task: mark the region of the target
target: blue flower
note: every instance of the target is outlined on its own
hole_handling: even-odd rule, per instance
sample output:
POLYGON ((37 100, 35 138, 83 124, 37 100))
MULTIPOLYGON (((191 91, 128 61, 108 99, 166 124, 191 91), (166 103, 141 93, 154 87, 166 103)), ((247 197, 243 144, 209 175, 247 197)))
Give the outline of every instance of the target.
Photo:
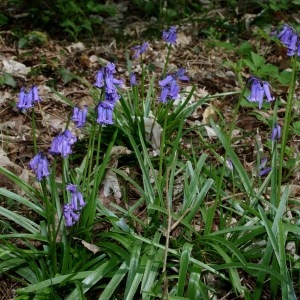
POLYGON ((180 68, 175 74, 175 77, 182 81, 189 81, 189 76, 188 78, 185 74, 186 70, 184 68, 180 68))
POLYGON ((166 100, 169 98, 173 100, 177 100, 180 90, 180 88, 177 82, 177 80, 183 81, 187 81, 190 79, 185 75, 185 69, 181 68, 176 73, 167 75, 163 80, 159 81, 159 85, 163 88, 162 89, 160 97, 160 101, 164 103, 168 101, 166 100))
POLYGON ((271 167, 267 167, 266 169, 266 165, 268 160, 265 156, 265 158, 262 158, 261 162, 258 168, 258 176, 262 176, 268 174, 272 169, 271 167))
POLYGON ((162 38, 167 42, 171 44, 175 44, 176 42, 177 36, 176 32, 176 28, 175 26, 171 26, 169 30, 167 31, 163 31, 163 33, 162 38))
POLYGON ((73 120, 78 128, 80 128, 84 127, 86 121, 87 113, 87 107, 86 105, 81 109, 75 106, 73 110, 73 115, 71 119, 73 120))
POLYGON ((59 154, 63 157, 65 158, 66 157, 70 154, 72 153, 71 147, 77 140, 77 138, 68 130, 66 130, 53 139, 50 150, 48 151, 52 154, 59 154))
POLYGON ((130 78, 130 82, 131 86, 136 86, 137 84, 136 75, 133 73, 131 73, 130 78))
POLYGON ((113 119, 113 114, 114 104, 111 102, 107 100, 104 100, 97 105, 97 123, 101 125, 110 125, 114 124, 113 119))
POLYGON ((72 207, 71 204, 65 204, 63 207, 63 213, 65 221, 65 225, 68 227, 70 227, 74 225, 79 219, 80 218, 80 214, 79 212, 75 212, 72 207))
POLYGON ((70 191, 71 195, 71 202, 63 206, 63 213, 65 220, 65 224, 68 228, 72 226, 78 221, 80 217, 80 213, 82 209, 86 204, 83 198, 82 193, 78 191, 77 186, 73 184, 69 184, 66 186, 66 190, 70 191))
POLYGON ((50 175, 49 168, 49 163, 46 157, 43 152, 39 152, 39 153, 35 155, 29 163, 29 168, 34 171, 35 175, 37 176, 37 180, 40 181, 44 178, 50 175))
POLYGON ((147 42, 143 43, 142 45, 138 45, 132 48, 133 51, 134 49, 134 53, 133 58, 136 59, 144 53, 147 49, 149 45, 149 43, 147 42))
POLYGON ((19 96, 19 100, 16 106, 21 110, 22 110, 26 111, 27 109, 32 108, 34 103, 36 102, 40 102, 41 100, 41 99, 38 95, 38 90, 36 86, 33 86, 29 91, 27 94, 26 91, 24 87, 22 87, 19 96))
POLYGON ((86 204, 83 199, 83 197, 82 193, 77 190, 77 186, 73 184, 68 184, 66 188, 66 190, 70 191, 71 195, 71 206, 74 211, 78 211, 82 209, 86 204))
POLYGON ((103 69, 99 71, 97 75, 96 80, 95 86, 99 88, 104 88, 105 99, 98 104, 96 108, 97 110, 97 123, 102 125, 106 125, 113 124, 112 115, 113 117, 113 110, 116 103, 119 100, 120 96, 118 93, 116 86, 121 87, 123 84, 123 80, 120 80, 113 77, 116 72, 114 63, 108 63, 103 69))
POLYGON ((281 137, 281 126, 278 124, 276 122, 272 130, 271 139, 272 141, 279 140, 281 137))
POLYGON ((277 38, 280 39, 281 43, 287 47, 288 49, 287 56, 294 56, 296 53, 297 50, 297 54, 299 57, 300 52, 299 37, 294 28, 286 24, 284 24, 282 30, 278 33, 277 38))
POLYGON ((251 84, 251 88, 250 95, 247 97, 248 101, 253 102, 257 102, 259 105, 259 109, 262 107, 264 95, 267 99, 267 102, 273 101, 274 99, 275 98, 271 96, 270 87, 269 83, 265 81, 261 81, 261 80, 255 77, 251 76, 249 80, 249 81, 251 84))

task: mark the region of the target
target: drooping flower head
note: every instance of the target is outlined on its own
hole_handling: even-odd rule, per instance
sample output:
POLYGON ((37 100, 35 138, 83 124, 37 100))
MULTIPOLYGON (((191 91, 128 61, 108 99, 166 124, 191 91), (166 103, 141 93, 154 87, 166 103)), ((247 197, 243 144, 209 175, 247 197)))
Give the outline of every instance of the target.
POLYGON ((19 99, 17 105, 18 109, 25 111, 30 108, 32 108, 35 102, 40 102, 41 100, 41 99, 38 94, 38 90, 36 86, 33 86, 27 93, 24 87, 22 87, 19 95, 19 99))
POLYGON ((272 169, 271 167, 266 167, 268 159, 267 158, 267 157, 263 158, 262 157, 260 165, 258 167, 258 176, 263 176, 269 173, 272 169))
POLYGON ((38 181, 40 181, 44 178, 50 175, 49 168, 49 163, 46 157, 43 152, 39 152, 39 153, 35 155, 29 163, 29 168, 34 172, 36 176, 38 181))
POLYGON ((159 81, 159 85, 162 87, 162 91, 160 97, 160 101, 163 103, 167 102, 168 99, 176 100, 178 97, 180 90, 180 88, 177 82, 177 80, 183 81, 187 81, 190 79, 185 75, 185 69, 181 68, 176 73, 167 75, 163 80, 159 81))
POLYGON ((167 30, 163 31, 162 38, 167 42, 171 44, 176 44, 177 35, 176 32, 176 28, 175 26, 171 26, 169 30, 167 30))
POLYGON ((277 35, 277 37, 281 42, 284 45, 288 48, 287 56, 294 56, 296 53, 297 50, 297 55, 300 56, 300 46, 299 37, 294 28, 289 25, 285 24, 284 24, 282 29, 277 35))
POLYGON ((136 86, 137 84, 136 75, 133 73, 131 73, 130 76, 130 85, 132 86, 136 86))
POLYGON ((86 105, 81 108, 81 109, 76 106, 74 107, 73 111, 73 115, 71 119, 72 119, 78 128, 80 128, 84 127, 86 121, 87 113, 87 107, 86 105))
POLYGON ((70 227, 74 225, 79 219, 80 218, 80 214, 79 212, 75 212, 72 207, 71 204, 65 204, 63 207, 63 213, 65 221, 65 225, 68 227, 70 227))
POLYGON ((83 197, 82 193, 78 191, 77 186, 73 184, 68 184, 66 188, 66 190, 70 191, 71 195, 71 206, 74 211, 78 211, 82 209, 86 204, 83 199, 83 197))
POLYGON ((116 103, 119 100, 120 96, 118 93, 116 86, 121 87, 123 84, 123 80, 120 80, 113 77, 116 72, 114 63, 108 63, 106 67, 99 71, 97 75, 95 86, 99 88, 104 88, 104 100, 98 103, 96 107, 97 113, 97 123, 103 125, 108 125, 113 124, 112 115, 113 117, 113 110, 116 103))
POLYGON ((97 123, 101 125, 110 125, 114 124, 113 119, 113 114, 114 104, 109 101, 106 100, 99 103, 96 108, 97 110, 97 123))
POLYGON ((272 141, 279 140, 281 137, 281 126, 278 124, 276 122, 272 130, 271 139, 272 141))
POLYGON ((138 45, 133 47, 132 49, 134 52, 133 58, 136 59, 142 55, 147 49, 149 45, 149 43, 148 42, 144 42, 142 45, 138 45))
POLYGON ((63 157, 65 158, 66 157, 70 154, 72 153, 71 147, 77 140, 77 139, 69 130, 65 130, 65 131, 61 133, 56 137, 53 139, 50 150, 48 151, 52 154, 59 154, 63 157))
POLYGON ((73 184, 69 184, 66 186, 66 190, 70 191, 71 195, 71 201, 63 206, 63 213, 65 221, 65 225, 68 227, 72 226, 78 221, 80 217, 80 213, 82 209, 86 204, 84 201, 82 193, 78 191, 77 186, 73 184))
POLYGON ((265 95, 267 99, 267 102, 270 102, 274 100, 274 97, 271 96, 270 87, 269 83, 265 81, 262 81, 258 78, 251 76, 249 80, 251 87, 250 95, 247 97, 248 101, 253 102, 257 102, 259 105, 259 110, 262 106, 264 97, 265 95))

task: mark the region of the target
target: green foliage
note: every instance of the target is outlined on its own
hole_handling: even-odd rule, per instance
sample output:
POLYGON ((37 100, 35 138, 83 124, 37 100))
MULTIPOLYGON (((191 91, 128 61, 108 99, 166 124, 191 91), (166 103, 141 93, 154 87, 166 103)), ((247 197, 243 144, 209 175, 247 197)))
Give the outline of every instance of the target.
POLYGON ((17 0, 14 4, 21 10, 26 11, 28 14, 27 19, 31 26, 31 28, 38 28, 47 32, 51 35, 54 35, 61 32, 61 29, 73 39, 77 40, 81 34, 87 34, 92 36, 94 30, 102 24, 102 20, 104 16, 112 16, 117 12, 113 5, 106 5, 104 0, 102 4, 95 0, 83 1, 72 0, 68 1, 61 0, 47 1, 40 1, 36 0, 32 1, 24 0, 17 0))

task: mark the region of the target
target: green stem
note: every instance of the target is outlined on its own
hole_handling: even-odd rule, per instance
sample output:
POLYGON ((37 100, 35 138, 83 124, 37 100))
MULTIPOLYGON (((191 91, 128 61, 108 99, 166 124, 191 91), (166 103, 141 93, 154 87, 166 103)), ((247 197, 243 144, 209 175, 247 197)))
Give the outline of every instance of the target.
POLYGON ((36 155, 38 151, 37 148, 36 132, 36 124, 35 111, 36 110, 32 109, 32 136, 33 140, 34 154, 36 155))
POLYGON ((166 61, 164 67, 162 79, 163 78, 166 76, 167 67, 169 62, 169 58, 171 50, 171 45, 169 42, 167 55, 166 57, 166 61))
POLYGON ((297 75, 297 60, 293 58, 292 61, 292 67, 293 69, 291 81, 289 89, 286 107, 286 111, 285 113, 283 130, 282 135, 281 146, 281 150, 279 159, 278 180, 278 187, 276 203, 276 207, 278 207, 280 199, 281 189, 283 178, 283 166, 285 153, 288 139, 288 135, 291 121, 291 116, 293 104, 297 75))

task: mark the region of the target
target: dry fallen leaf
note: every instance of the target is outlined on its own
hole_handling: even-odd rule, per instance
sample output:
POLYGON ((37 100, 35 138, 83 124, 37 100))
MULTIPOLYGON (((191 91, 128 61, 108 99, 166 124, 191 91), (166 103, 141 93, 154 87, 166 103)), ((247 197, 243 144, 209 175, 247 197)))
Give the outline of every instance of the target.
POLYGON ((88 243, 85 241, 81 239, 74 237, 72 238, 75 240, 77 240, 81 242, 83 246, 95 254, 99 252, 100 251, 100 247, 99 247, 96 245, 88 243))
POLYGON ((159 155, 159 153, 161 138, 162 127, 153 119, 144 117, 144 124, 146 135, 146 139, 152 146, 153 150, 157 150, 159 155))
POLYGON ((104 197, 108 197, 111 193, 111 189, 112 190, 114 197, 117 201, 122 197, 122 196, 119 183, 115 173, 111 170, 107 170, 106 173, 105 177, 102 184, 103 186, 103 195, 104 197))
POLYGON ((23 64, 13 60, 14 59, 5 59, 2 61, 3 65, 3 70, 1 70, 5 73, 9 73, 17 77, 24 77, 30 72, 31 68, 29 67, 27 67, 23 64))

